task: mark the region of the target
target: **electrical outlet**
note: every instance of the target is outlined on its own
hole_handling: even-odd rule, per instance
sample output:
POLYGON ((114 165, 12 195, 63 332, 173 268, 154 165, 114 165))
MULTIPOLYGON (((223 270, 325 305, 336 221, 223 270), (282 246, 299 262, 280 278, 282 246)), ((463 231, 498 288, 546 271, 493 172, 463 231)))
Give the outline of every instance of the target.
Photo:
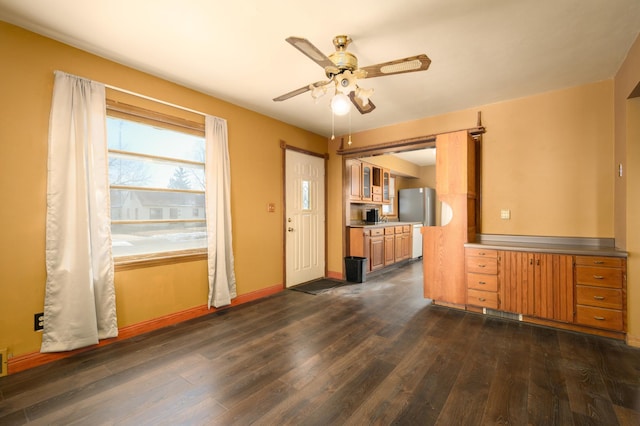
POLYGON ((44 313, 38 313, 34 314, 34 331, 42 331, 44 326, 44 313))
POLYGON ((509 209, 502 209, 500 213, 501 215, 501 219, 507 220, 511 219, 510 218, 511 213, 509 209))
POLYGON ((0 350, 0 377, 5 376, 8 374, 8 367, 7 352, 8 352, 7 348, 3 348, 1 349, 0 350))

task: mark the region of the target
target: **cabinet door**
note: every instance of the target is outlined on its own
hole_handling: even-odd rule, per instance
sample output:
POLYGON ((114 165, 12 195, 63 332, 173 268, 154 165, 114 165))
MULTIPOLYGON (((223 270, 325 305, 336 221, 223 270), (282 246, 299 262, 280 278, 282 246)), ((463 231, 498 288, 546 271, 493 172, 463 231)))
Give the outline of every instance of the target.
POLYGON ((403 233, 402 238, 402 257, 403 259, 407 259, 411 258, 412 252, 412 234, 410 233, 403 233))
POLYGON ((349 197, 351 201, 358 201, 362 200, 362 163, 357 160, 349 160, 347 164, 348 172, 350 177, 349 188, 349 197))
POLYGON ((362 163, 362 195, 361 199, 364 201, 371 201, 372 197, 372 166, 366 163, 362 163))
POLYGON ((389 203, 390 201, 390 171, 385 169, 383 169, 382 188, 382 199, 383 203, 389 203))
POLYGON ((520 252, 502 251, 498 253, 500 285, 500 309, 509 312, 518 313, 529 316, 534 315, 534 299, 533 270, 534 256, 532 253, 520 252))
POLYGON ((402 238, 402 234, 396 234, 395 237, 395 260, 396 262, 402 260, 403 260, 403 247, 402 242, 403 244, 402 238))
POLYGON ((386 235, 384 238, 384 265, 387 266, 395 263, 395 235, 386 235))
POLYGON ((370 248, 369 252, 370 256, 370 267, 371 271, 377 270, 385 266, 384 257, 385 245, 383 236, 370 237, 370 248))
POLYGON ((542 318, 566 322, 573 322, 573 257, 568 255, 546 254, 536 253, 534 256, 534 304, 535 316, 542 318))

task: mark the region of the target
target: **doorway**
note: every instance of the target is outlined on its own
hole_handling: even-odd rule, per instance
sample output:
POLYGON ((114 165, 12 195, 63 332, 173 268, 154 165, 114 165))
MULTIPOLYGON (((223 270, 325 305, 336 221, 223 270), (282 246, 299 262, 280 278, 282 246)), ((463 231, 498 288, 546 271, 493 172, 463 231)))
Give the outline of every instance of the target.
POLYGON ((285 256, 286 288, 323 277, 325 272, 325 158, 292 150, 286 148, 285 161, 285 193, 286 197, 285 216, 285 256))

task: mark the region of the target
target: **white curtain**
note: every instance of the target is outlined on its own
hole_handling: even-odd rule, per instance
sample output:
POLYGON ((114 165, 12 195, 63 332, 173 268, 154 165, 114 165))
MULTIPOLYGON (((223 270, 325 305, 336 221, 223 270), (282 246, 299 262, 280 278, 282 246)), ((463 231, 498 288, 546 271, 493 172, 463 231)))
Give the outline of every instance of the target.
POLYGON ((230 165, 228 151, 227 122, 217 117, 205 116, 206 155, 206 209, 208 244, 208 279, 209 285, 208 308, 229 305, 232 299, 236 297, 236 285, 232 244, 232 230, 230 200, 230 165))
POLYGON ((65 351, 98 343, 99 339, 114 337, 118 334, 115 306, 114 278, 109 213, 109 198, 105 92, 104 85, 57 71, 55 75, 49 133, 46 232, 46 282, 43 331, 41 352, 65 351))

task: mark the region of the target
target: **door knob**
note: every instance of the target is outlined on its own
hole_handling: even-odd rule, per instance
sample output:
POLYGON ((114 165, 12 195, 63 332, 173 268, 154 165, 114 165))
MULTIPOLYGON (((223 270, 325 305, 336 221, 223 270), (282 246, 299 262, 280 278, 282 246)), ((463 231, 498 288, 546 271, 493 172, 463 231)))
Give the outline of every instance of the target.
POLYGON ((288 228, 288 232, 293 232, 294 230, 294 228, 290 227, 288 228))

